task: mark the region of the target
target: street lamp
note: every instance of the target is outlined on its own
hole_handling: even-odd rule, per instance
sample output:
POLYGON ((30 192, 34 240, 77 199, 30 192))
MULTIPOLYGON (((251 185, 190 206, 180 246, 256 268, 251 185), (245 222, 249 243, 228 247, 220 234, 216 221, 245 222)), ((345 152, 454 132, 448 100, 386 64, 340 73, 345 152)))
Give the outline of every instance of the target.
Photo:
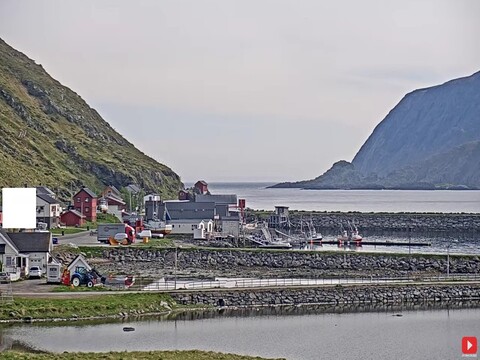
POLYGON ((455 239, 450 241, 447 244, 447 278, 449 278, 450 272, 450 265, 449 252, 451 245, 452 241, 454 243, 458 243, 458 240, 455 239))

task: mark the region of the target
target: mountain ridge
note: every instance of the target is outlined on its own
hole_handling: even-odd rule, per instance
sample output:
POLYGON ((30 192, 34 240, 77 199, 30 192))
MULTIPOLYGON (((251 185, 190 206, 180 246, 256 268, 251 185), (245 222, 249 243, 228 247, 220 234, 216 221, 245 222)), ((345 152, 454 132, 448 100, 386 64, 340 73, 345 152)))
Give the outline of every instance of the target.
POLYGON ((312 189, 330 188, 335 189, 360 188, 421 189, 480 189, 480 70, 472 75, 448 81, 443 84, 415 90, 405 95, 400 101, 375 128, 350 163, 337 162, 324 174, 314 179, 291 183, 279 183, 273 187, 300 187, 312 189))
POLYGON ((99 192, 104 185, 126 186, 130 183, 136 183, 147 191, 154 191, 166 196, 173 196, 182 186, 180 178, 174 171, 143 153, 116 131, 76 93, 53 78, 38 64, 0 39, 0 131, 4 134, 0 138, 0 186, 31 186, 44 185, 57 189, 63 198, 71 196, 71 188, 85 185, 99 192))

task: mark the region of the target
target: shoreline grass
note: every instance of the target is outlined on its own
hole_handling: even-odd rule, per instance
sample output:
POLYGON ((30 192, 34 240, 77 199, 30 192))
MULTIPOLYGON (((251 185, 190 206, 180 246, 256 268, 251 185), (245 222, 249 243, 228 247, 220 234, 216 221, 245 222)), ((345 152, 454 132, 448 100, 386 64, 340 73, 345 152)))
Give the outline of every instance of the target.
POLYGON ((15 297, 14 302, 3 304, 0 308, 0 320, 14 321, 28 318, 32 320, 39 319, 69 319, 117 316, 121 313, 126 314, 133 314, 137 315, 147 313, 159 313, 169 311, 173 308, 181 308, 181 306, 177 305, 168 294, 155 293, 110 294, 101 294, 95 295, 94 292, 87 298, 27 298, 15 297))
MULTIPOLYGON (((159 359, 166 360, 266 360, 266 358, 259 357, 216 352, 195 350, 176 350, 172 351, 150 351, 118 352, 92 353, 63 353, 59 354, 55 353, 26 353, 14 351, 9 351, 2 353, 2 359, 7 360, 94 360, 98 359, 115 360, 131 359, 144 360, 155 360, 159 359)), ((279 359, 270 359, 273 360, 281 360, 279 359)))

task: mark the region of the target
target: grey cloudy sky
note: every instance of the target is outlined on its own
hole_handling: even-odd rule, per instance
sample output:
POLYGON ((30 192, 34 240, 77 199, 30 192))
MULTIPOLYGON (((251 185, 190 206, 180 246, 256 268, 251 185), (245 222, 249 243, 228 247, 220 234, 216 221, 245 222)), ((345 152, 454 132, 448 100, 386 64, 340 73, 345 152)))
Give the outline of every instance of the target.
POLYGON ((267 181, 300 180, 316 177, 340 159, 351 160, 373 129, 407 92, 480 71, 480 0, 327 1, 283 0, 100 1, 0 0, 0 37, 41 64, 52 76, 78 93, 116 129, 143 151, 174 169, 186 182, 202 178, 208 181, 267 181))

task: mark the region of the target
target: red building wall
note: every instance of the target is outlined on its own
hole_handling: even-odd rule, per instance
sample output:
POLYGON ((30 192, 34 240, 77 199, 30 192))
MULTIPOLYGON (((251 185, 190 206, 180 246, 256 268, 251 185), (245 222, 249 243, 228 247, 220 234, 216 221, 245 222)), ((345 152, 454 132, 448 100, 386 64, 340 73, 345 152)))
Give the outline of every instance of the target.
POLYGON ((85 216, 87 221, 96 222, 96 218, 97 198, 89 195, 86 191, 82 190, 76 194, 73 199, 74 203, 75 210, 76 210, 85 216))
POLYGON ((78 216, 71 212, 67 212, 63 214, 60 216, 61 222, 67 226, 80 226, 84 225, 86 221, 78 216))
POLYGON ((194 186, 198 189, 201 194, 204 194, 208 192, 208 184, 201 182, 203 181, 198 181, 194 186))

